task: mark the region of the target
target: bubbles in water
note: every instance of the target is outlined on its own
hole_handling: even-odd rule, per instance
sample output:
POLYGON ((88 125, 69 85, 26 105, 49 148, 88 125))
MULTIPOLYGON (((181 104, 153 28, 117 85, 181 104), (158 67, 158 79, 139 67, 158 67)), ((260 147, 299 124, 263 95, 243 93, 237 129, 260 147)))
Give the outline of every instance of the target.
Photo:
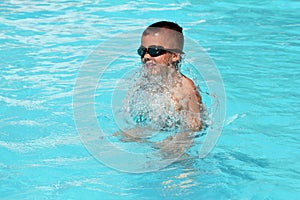
MULTIPOLYGON (((126 97, 123 102, 123 108, 128 118, 132 120, 133 123, 142 126, 147 126, 157 130, 182 130, 187 128, 188 124, 186 116, 187 112, 186 110, 180 110, 180 105, 174 98, 174 89, 176 85, 181 84, 182 79, 182 75, 175 70, 171 70, 169 66, 161 66, 159 72, 152 70, 144 66, 141 70, 135 74, 133 79, 129 80, 133 83, 128 90, 126 97)), ((200 114, 195 114, 195 116, 200 118, 200 114)))

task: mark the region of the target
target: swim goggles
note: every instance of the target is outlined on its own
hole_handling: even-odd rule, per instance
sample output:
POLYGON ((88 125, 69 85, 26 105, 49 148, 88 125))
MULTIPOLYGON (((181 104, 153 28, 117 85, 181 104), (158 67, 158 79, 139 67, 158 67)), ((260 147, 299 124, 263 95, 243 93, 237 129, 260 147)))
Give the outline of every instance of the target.
POLYGON ((160 46, 151 46, 148 48, 143 47, 145 46, 140 46, 138 50, 137 51, 138 55, 140 55, 142 59, 144 57, 147 52, 151 57, 157 57, 164 54, 168 52, 173 53, 184 53, 181 50, 177 49, 165 49, 164 47, 160 46))

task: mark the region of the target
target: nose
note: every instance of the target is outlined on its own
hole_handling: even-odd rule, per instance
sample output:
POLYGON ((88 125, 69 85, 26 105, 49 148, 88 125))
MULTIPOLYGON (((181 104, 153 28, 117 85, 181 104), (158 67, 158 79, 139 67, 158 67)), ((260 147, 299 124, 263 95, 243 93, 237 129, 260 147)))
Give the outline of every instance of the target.
POLYGON ((148 52, 147 52, 142 59, 142 62, 145 63, 151 60, 152 57, 150 56, 148 52))

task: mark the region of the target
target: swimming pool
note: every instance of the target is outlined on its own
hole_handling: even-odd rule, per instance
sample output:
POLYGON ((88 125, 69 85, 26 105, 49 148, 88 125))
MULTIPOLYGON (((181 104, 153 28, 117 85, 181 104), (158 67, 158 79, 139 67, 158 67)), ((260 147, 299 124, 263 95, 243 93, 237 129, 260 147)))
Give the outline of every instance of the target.
MULTIPOLYGON (((189 199, 297 199, 300 193, 300 181, 299 140, 297 136, 300 130, 299 117, 300 77, 299 40, 300 34, 299 13, 300 3, 296 1, 229 1, 225 2, 213 1, 167 1, 160 3, 153 1, 121 1, 112 3, 108 1, 48 1, 44 2, 12 0, 1 2, 0 35, 1 44, 0 55, 1 62, 0 123, 0 199, 189 199), (92 157, 81 142, 74 120, 72 107, 74 86, 80 69, 87 58, 100 44, 108 40, 115 34, 141 29, 158 20, 170 20, 179 23, 184 29, 184 34, 198 42, 206 50, 217 66, 222 76, 226 92, 226 119, 222 134, 212 152, 205 159, 187 159, 183 162, 176 162, 160 171, 137 174, 119 172, 106 166, 92 157)), ((120 51, 127 50, 124 43, 120 51)), ((105 115, 110 110, 105 108, 105 115)))

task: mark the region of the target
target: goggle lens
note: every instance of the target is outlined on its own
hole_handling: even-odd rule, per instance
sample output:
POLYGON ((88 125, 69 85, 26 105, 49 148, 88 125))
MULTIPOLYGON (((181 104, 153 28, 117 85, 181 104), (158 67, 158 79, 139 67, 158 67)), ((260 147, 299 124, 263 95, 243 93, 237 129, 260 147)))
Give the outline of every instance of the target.
POLYGON ((147 53, 152 57, 156 57, 164 54, 168 51, 166 50, 162 47, 152 47, 146 48, 142 46, 137 50, 138 55, 139 55, 143 58, 146 53, 147 53))

